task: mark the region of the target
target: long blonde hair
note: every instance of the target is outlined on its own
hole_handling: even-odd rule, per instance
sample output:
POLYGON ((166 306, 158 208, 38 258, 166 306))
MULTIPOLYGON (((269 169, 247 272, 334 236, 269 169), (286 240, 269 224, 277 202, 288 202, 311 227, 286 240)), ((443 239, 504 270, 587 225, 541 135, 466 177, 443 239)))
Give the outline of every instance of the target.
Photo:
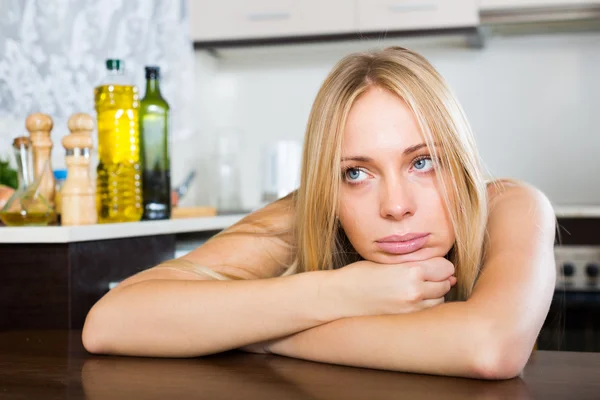
POLYGON ((391 47, 381 51, 350 54, 337 63, 324 82, 314 102, 308 121, 305 138, 300 186, 295 197, 295 260, 284 274, 338 268, 360 259, 349 243, 337 219, 341 179, 340 162, 343 132, 350 109, 358 97, 371 87, 376 86, 386 89, 403 99, 414 113, 425 141, 432 155, 446 171, 438 176, 440 189, 452 223, 456 240, 447 258, 455 265, 457 282, 453 298, 462 301, 470 296, 482 263, 487 217, 486 186, 472 132, 461 107, 441 76, 425 58, 414 52, 400 47, 391 47), (438 155, 436 144, 441 150, 438 155))

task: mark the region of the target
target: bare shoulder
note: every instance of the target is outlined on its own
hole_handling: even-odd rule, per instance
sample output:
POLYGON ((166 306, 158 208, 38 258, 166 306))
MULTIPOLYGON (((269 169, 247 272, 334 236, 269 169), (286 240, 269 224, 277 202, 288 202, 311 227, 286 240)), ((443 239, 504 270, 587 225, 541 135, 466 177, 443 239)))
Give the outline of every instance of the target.
POLYGON ((547 196, 539 189, 527 183, 514 180, 496 180, 488 184, 488 191, 489 231, 493 236, 495 227, 502 227, 503 233, 511 234, 505 230, 534 230, 538 233, 553 240, 555 228, 555 215, 553 207, 547 196))
POLYGON ((113 290, 118 291, 132 284, 152 279, 173 280, 210 280, 255 279, 279 276, 293 262, 294 250, 293 226, 295 217, 295 200, 293 194, 290 195, 253 212, 234 225, 226 229, 186 255, 178 259, 168 261, 129 277, 113 290))
POLYGON ((508 201, 532 205, 536 205, 540 208, 546 211, 553 211, 553 207, 547 196, 539 189, 532 185, 522 181, 507 179, 500 179, 489 182, 487 186, 488 202, 491 211, 497 206, 502 205, 508 201))
POLYGON ((223 275, 239 279, 267 278, 277 276, 283 272, 292 262, 294 253, 295 196, 291 194, 258 210, 253 212, 234 225, 221 232, 183 258, 188 261, 207 267, 223 275))
POLYGON ((236 232, 250 232, 260 234, 275 234, 284 232, 288 232, 292 229, 295 218, 295 197, 293 192, 285 197, 267 205, 264 207, 249 214, 239 222, 223 231, 221 234, 230 234, 236 232))

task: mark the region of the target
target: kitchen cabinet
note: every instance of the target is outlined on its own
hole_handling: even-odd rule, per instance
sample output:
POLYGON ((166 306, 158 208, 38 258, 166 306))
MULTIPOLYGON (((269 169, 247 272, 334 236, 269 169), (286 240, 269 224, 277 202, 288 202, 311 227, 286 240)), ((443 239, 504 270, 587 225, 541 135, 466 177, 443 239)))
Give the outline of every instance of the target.
POLYGON ((292 37, 316 35, 349 33, 355 31, 355 5, 353 0, 221 0, 217 2, 210 0, 190 0, 190 32, 192 40, 197 42, 210 41, 241 40, 281 37, 292 37))
POLYGON ((528 20, 520 14, 535 12, 559 14, 559 20, 564 12, 577 12, 577 18, 587 18, 593 7, 594 13, 600 6, 600 0, 222 0, 218 2, 207 0, 189 0, 190 36, 197 46, 210 48, 243 44, 290 42, 301 42, 307 38, 320 39, 332 39, 355 38, 362 34, 383 35, 405 31, 426 31, 431 30, 473 28, 479 26, 483 17, 483 24, 490 23, 490 15, 502 14, 502 22, 522 22, 528 20))
POLYGON ((386 0, 357 0, 357 30, 362 32, 377 31, 397 31, 406 30, 472 27, 479 24, 479 0, 398 0, 394 1, 386 0))
POLYGON ((190 0, 190 32, 192 40, 197 43, 225 43, 238 41, 271 40, 290 38, 300 39, 306 36, 314 36, 323 37, 337 35, 355 35, 361 32, 381 33, 409 30, 424 30, 446 28, 460 28, 477 26, 479 22, 479 0, 234 0, 222 0, 218 2, 206 0, 190 0))
POLYGON ((129 276, 175 257, 179 247, 190 247, 205 241, 221 230, 234 224, 243 218, 244 214, 210 217, 188 218, 130 223, 86 225, 80 226, 9 227, 0 227, 0 280, 2 287, 0 291, 0 331, 8 329, 81 329, 91 307, 114 286, 129 276))
POLYGON ((512 9, 529 8, 560 7, 562 6, 567 7, 593 5, 600 5, 600 0, 480 0, 480 8, 482 11, 493 10, 503 10, 512 9))

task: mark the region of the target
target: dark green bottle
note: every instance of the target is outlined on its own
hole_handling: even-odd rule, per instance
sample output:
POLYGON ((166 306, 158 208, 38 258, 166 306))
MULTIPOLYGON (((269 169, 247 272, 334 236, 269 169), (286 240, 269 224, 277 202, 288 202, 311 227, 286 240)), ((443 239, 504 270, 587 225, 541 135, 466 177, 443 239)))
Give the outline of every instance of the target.
POLYGON ((161 95, 159 87, 159 67, 149 66, 145 68, 146 74, 146 89, 144 97, 141 101, 139 111, 141 138, 141 151, 143 171, 142 182, 144 212, 142 219, 147 220, 156 220, 169 219, 171 215, 171 193, 170 170, 169 141, 169 105, 161 95))

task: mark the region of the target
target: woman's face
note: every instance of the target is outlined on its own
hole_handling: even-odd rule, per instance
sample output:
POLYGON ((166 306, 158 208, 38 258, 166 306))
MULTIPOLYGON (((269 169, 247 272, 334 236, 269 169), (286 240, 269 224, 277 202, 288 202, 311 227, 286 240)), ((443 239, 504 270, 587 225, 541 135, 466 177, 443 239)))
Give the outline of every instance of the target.
POLYGON ((444 173, 432 159, 413 114, 404 101, 390 91, 377 87, 372 87, 357 100, 350 111, 343 136, 341 168, 342 180, 339 217, 342 227, 355 250, 366 260, 385 264, 424 260, 434 257, 446 255, 453 245, 455 237, 445 204, 441 196, 436 174, 444 173))

